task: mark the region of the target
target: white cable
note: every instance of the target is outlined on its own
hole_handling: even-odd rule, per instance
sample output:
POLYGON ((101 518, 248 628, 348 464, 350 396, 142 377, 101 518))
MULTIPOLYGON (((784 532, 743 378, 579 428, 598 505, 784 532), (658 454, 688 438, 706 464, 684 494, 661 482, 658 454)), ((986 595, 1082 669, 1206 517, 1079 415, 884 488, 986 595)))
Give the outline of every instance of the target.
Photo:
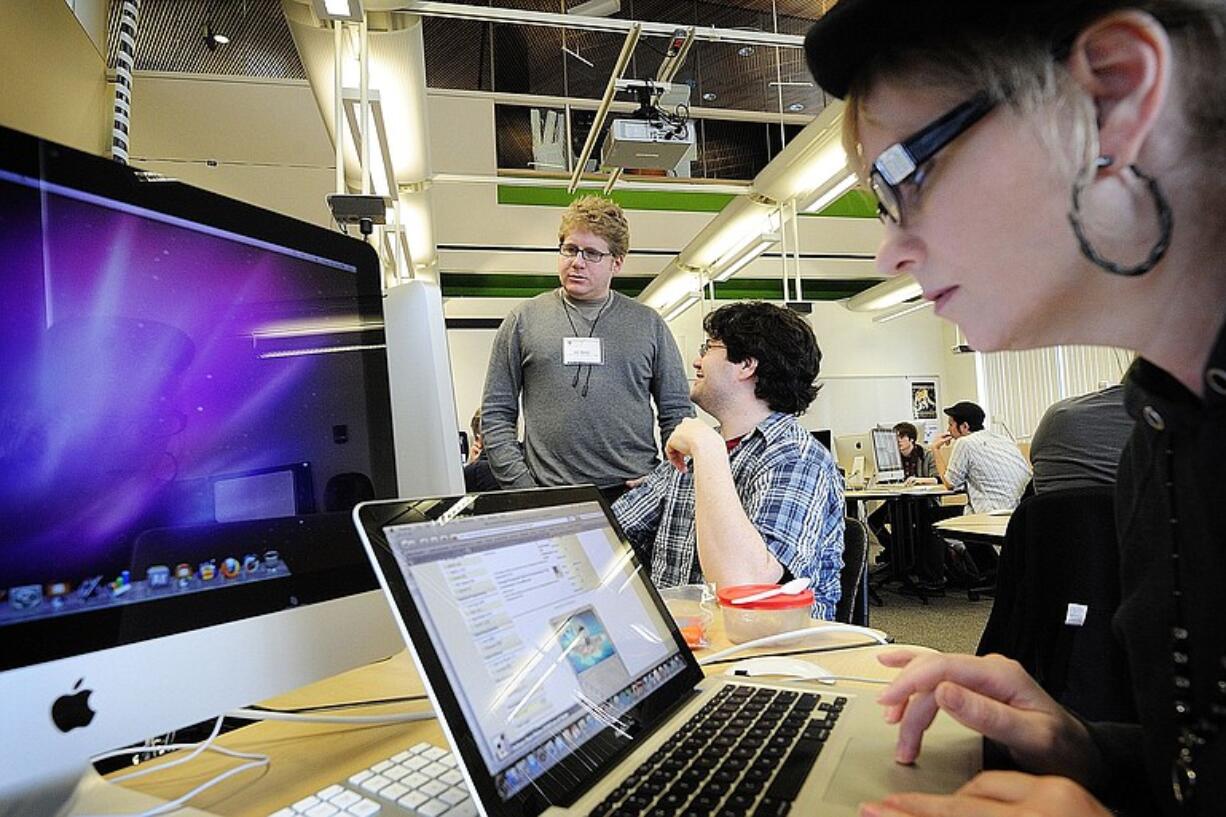
POLYGON ((817 678, 813 679, 820 683, 832 684, 839 681, 863 683, 870 684, 889 685, 893 681, 879 678, 872 678, 861 676, 837 675, 825 675, 817 678))
MULTIPOLYGON (((139 777, 186 763, 212 747, 212 743, 218 735, 223 722, 223 717, 218 717, 208 737, 203 741, 194 744, 178 745, 178 748, 190 748, 194 747, 190 753, 184 756, 160 765, 147 767, 112 779, 112 783, 139 777)), ((131 747, 93 758, 94 761, 107 757, 136 754, 152 751, 161 751, 168 747, 148 747, 140 748, 131 747)))
MULTIPOLYGON (((242 752, 212 745, 220 730, 224 718, 219 716, 208 739, 196 744, 171 744, 156 748, 163 749, 193 749, 188 755, 165 763, 143 769, 110 779, 109 783, 116 783, 169 769, 187 762, 205 751, 212 751, 232 757, 241 758, 247 761, 212 778, 179 797, 142 812, 126 815, 126 817, 154 817, 180 808, 200 793, 244 771, 269 765, 270 759, 268 755, 242 752)), ((139 754, 150 750, 149 747, 132 747, 95 756, 93 760, 125 755, 139 754)))
MULTIPOLYGON (((178 798, 142 812, 123 815, 123 817, 154 817, 180 808, 200 793, 225 780, 244 771, 269 765, 270 761, 268 755, 259 755, 258 759, 249 761, 224 772, 205 782, 178 798)), ((108 815, 107 817, 116 817, 116 815, 108 815)), ((164 768, 160 766, 156 770, 164 768)), ((96 817, 105 817, 100 815, 96 817)))
POLYGON ((704 657, 698 663, 704 666, 721 660, 745 650, 811 635, 835 632, 849 632, 862 634, 873 640, 864 644, 838 644, 823 648, 818 648, 812 651, 824 651, 855 646, 866 646, 870 643, 884 645, 889 643, 885 636, 876 630, 849 624, 832 624, 822 627, 809 627, 763 637, 739 644, 704 657))
POLYGON ((370 716, 334 716, 246 709, 236 709, 225 713, 227 717, 258 721, 281 721, 340 724, 391 724, 433 719, 437 715, 432 711, 428 711, 370 716))

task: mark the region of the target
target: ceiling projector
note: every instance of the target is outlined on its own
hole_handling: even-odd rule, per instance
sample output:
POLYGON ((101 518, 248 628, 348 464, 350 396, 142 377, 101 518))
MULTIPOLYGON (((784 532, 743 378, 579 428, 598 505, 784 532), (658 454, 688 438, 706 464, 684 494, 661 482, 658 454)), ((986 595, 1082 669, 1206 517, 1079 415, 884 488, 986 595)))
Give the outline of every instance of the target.
POLYGON ((637 96, 641 106, 627 118, 612 120, 601 152, 601 162, 604 167, 629 169, 672 170, 682 161, 695 145, 695 129, 691 120, 684 114, 689 88, 642 80, 618 80, 618 90, 630 92, 637 96), (670 113, 661 106, 674 105, 676 113, 670 113))

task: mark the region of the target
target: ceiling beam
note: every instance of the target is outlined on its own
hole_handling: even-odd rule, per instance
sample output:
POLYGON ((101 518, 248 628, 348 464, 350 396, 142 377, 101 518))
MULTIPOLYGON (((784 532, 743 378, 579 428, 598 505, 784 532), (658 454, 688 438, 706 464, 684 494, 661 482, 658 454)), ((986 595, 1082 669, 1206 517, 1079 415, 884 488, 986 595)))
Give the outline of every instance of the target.
MULTIPOLYGON (((641 26, 642 36, 671 38, 676 31, 690 26, 675 23, 645 22, 612 18, 588 17, 574 15, 492 7, 462 5, 428 0, 365 0, 366 11, 401 11, 427 17, 444 17, 488 22, 612 32, 627 34, 635 24, 641 26)), ((694 39, 703 41, 767 46, 795 49, 803 49, 804 36, 738 29, 727 29, 701 26, 694 29, 694 39)))

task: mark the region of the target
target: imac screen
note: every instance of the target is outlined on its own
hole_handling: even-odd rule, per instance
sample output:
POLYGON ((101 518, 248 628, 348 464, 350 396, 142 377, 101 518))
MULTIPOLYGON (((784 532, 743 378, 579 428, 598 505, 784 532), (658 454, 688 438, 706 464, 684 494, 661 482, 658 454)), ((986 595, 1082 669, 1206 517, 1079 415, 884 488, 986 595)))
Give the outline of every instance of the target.
POLYGON ((0 131, 5 157, 0 165, 0 304, 0 531, 0 671, 333 599, 377 587, 348 516, 356 501, 396 494, 379 280, 373 251, 353 239, 8 131, 0 131))

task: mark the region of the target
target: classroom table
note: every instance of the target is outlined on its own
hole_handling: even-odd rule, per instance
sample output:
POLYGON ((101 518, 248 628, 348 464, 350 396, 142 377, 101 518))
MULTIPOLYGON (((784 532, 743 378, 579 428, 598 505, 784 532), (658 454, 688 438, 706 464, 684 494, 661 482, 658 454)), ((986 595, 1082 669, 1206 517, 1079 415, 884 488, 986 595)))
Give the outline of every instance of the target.
MULTIPOLYGON (((201 817, 263 817, 423 740, 448 746, 438 721, 432 720, 379 726, 261 721, 224 734, 216 742, 233 750, 270 754, 271 764, 261 769, 245 772, 206 791, 193 802, 194 809, 173 813, 201 817)), ((412 696, 417 700, 331 711, 327 714, 369 715, 430 709, 420 677, 407 650, 382 661, 352 670, 263 702, 264 707, 288 709, 412 696)), ((87 801, 74 809, 73 814, 130 813, 138 803, 128 799, 132 790, 168 801, 235 765, 236 761, 208 752, 180 767, 115 786, 96 781, 87 801)), ((859 633, 829 632, 808 643, 759 648, 704 668, 707 674, 726 672, 731 664, 751 655, 790 655, 819 662, 823 668, 840 675, 889 680, 895 673, 875 660, 883 648, 859 633)), ((710 629, 711 648, 695 651, 698 659, 730 645, 723 633, 719 615, 710 629)), ((879 686, 852 682, 843 685, 873 696, 879 686)), ((815 630, 830 626, 828 622, 813 621, 815 630)))
MULTIPOLYGON (((869 501, 880 500, 888 503, 893 544, 889 572, 889 581, 896 581, 926 604, 928 595, 912 581, 917 555, 917 546, 922 537, 929 535, 932 524, 929 499, 958 495, 963 492, 938 484, 919 486, 877 486, 861 489, 847 489, 844 495, 848 504, 857 503, 860 507, 858 518, 864 519, 863 504, 869 501)), ((872 596, 877 603, 881 601, 874 592, 872 596)), ((872 590, 881 585, 875 582, 872 590)))
MULTIPOLYGON (((938 533, 965 543, 982 544, 991 546, 998 552, 1005 541, 1007 529, 1011 517, 1010 513, 989 513, 971 514, 954 517, 934 523, 933 527, 938 533)), ((994 581, 969 587, 967 591, 968 597, 971 601, 978 601, 982 594, 994 592, 994 581)))

